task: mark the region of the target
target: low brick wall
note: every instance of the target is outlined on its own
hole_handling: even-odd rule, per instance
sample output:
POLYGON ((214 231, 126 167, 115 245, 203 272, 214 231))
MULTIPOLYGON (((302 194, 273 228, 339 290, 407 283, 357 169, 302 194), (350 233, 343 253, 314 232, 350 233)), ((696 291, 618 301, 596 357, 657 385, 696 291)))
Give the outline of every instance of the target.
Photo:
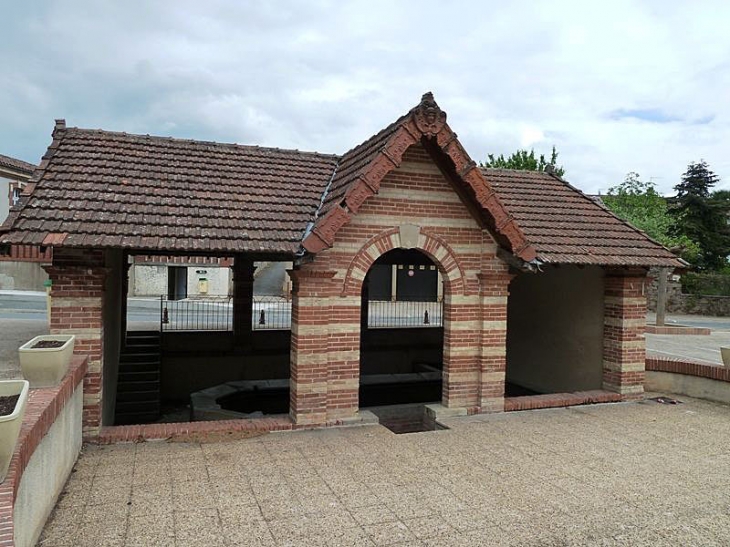
POLYGON ((679 325, 667 325, 663 326, 647 325, 646 330, 646 334, 653 334, 664 335, 668 334, 675 335, 710 335, 712 331, 708 328, 698 327, 690 327, 679 325))
POLYGON ((568 393, 564 393, 546 394, 505 398, 505 412, 514 411, 565 407, 589 404, 619 402, 623 400, 621 394, 600 390, 592 390, 568 393))
POLYGON ((730 369, 717 365, 708 365, 684 361, 653 358, 646 358, 646 376, 645 387, 646 391, 666 392, 730 404, 730 369))
POLYGON ((82 409, 82 381, 87 369, 88 358, 74 355, 69 371, 59 386, 52 388, 32 389, 30 393, 20 434, 6 479, 0 486, 0 546, 27 546, 34 545, 70 473, 81 447, 82 409))

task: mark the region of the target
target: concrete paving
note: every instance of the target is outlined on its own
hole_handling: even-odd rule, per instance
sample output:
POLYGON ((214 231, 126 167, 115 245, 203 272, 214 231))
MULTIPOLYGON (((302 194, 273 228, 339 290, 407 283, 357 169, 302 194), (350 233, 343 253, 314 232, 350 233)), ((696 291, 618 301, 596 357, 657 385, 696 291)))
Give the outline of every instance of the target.
POLYGON ((727 545, 730 534, 730 407, 686 398, 684 404, 669 406, 651 401, 449 419, 450 430, 395 435, 380 425, 267 435, 244 440, 204 444, 146 443, 100 447, 86 447, 44 531, 39 546, 203 545, 292 546, 584 546, 727 545))

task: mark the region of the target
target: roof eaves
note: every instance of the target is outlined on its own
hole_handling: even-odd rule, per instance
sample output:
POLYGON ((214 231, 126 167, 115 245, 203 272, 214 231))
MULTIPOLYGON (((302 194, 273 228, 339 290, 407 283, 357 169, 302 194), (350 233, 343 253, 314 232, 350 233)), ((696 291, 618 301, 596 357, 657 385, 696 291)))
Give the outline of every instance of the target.
POLYGON ((319 204, 312 220, 308 222, 303 233, 299 249, 296 253, 298 256, 302 256, 307 252, 302 243, 310 234, 316 222, 319 217, 326 200, 341 161, 343 157, 339 157, 337 162, 334 167, 332 174, 328 182, 323 191, 319 204))

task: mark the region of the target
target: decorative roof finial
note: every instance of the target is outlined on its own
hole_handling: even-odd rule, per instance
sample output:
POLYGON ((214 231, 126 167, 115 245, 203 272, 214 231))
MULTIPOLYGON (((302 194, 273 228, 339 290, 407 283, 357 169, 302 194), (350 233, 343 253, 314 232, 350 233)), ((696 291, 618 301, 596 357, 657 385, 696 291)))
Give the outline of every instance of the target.
POLYGON ((442 129, 446 121, 446 113, 442 111, 434 99, 432 92, 427 92, 422 97, 421 103, 417 106, 414 112, 414 120, 417 127, 425 136, 432 138, 436 136, 442 129))

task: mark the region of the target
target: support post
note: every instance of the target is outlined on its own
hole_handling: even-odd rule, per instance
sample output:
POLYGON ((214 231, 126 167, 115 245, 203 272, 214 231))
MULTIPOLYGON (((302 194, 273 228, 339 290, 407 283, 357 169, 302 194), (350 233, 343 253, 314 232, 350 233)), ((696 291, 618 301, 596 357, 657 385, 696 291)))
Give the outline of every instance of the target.
POLYGON ((397 300, 397 264, 391 264, 391 301, 394 302, 397 300))
POLYGON ((479 274, 480 289, 481 343, 479 362, 480 379, 479 408, 481 412, 502 412, 504 408, 504 402, 506 370, 507 311, 509 292, 509 285, 515 275, 506 271, 486 272, 479 274))
POLYGON ((233 292, 232 305, 233 317, 232 321, 233 329, 234 347, 236 351, 245 351, 250 350, 252 343, 253 321, 253 291, 255 267, 252 260, 243 255, 235 255, 232 269, 233 277, 233 292))
POLYGON ((50 329, 50 334, 72 334, 76 336, 74 353, 89 356, 88 368, 83 383, 83 409, 82 422, 84 439, 92 440, 98 436, 102 423, 102 411, 104 356, 103 301, 105 293, 105 283, 108 271, 105 265, 105 255, 102 250, 54 248, 53 264, 44 267, 52 283, 50 329))
POLYGON ((656 311, 656 326, 665 326, 667 294, 667 280, 669 273, 669 268, 659 268, 658 277, 656 311))
POLYGON ((604 341, 603 364, 603 388, 608 391, 619 393, 624 400, 639 399, 643 396, 645 375, 645 343, 644 336, 646 325, 646 296, 645 292, 646 270, 612 270, 608 269, 606 273, 604 285, 604 341))
MULTIPOLYGON (((328 406, 329 356, 329 339, 330 298, 334 295, 332 280, 335 271, 291 270, 289 273, 293 283, 292 296, 292 321, 290 371, 290 415, 296 425, 322 425, 327 422, 328 406)), ((355 388, 355 402, 357 392, 355 388)))

